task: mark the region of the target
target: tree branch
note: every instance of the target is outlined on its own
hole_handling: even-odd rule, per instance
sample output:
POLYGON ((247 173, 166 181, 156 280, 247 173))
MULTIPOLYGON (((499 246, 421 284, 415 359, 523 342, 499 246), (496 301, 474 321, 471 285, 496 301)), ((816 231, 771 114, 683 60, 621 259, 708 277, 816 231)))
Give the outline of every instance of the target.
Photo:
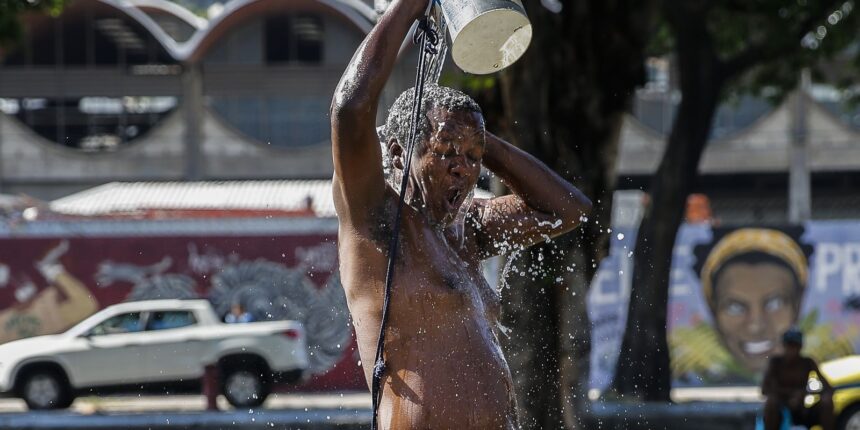
POLYGON ((753 42, 744 50, 730 58, 720 62, 723 75, 728 79, 734 78, 745 72, 757 63, 789 54, 798 47, 801 40, 811 31, 813 26, 827 17, 842 0, 827 0, 817 11, 809 16, 800 24, 795 33, 788 42, 774 49, 765 41, 753 42))
POLYGON ((756 14, 756 11, 753 10, 751 6, 751 2, 743 0, 724 0, 723 8, 731 12, 736 12, 746 14, 756 14))

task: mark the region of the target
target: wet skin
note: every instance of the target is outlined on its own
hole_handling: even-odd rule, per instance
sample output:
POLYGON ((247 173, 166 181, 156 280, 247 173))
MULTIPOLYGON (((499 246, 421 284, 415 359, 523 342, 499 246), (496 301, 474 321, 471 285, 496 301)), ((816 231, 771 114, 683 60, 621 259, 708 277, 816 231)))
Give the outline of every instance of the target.
POLYGON ((716 297, 715 312, 717 327, 727 348, 741 364, 752 371, 761 372, 766 368, 768 358, 781 352, 781 336, 797 319, 800 298, 796 296, 795 280, 791 271, 783 266, 767 263, 752 264, 734 263, 722 271, 715 284, 716 297))
MULTIPOLYGON (((517 427, 511 376, 496 335, 500 304, 497 292, 488 285, 481 274, 480 261, 499 252, 498 244, 526 246, 573 229, 591 206, 587 198, 532 157, 485 131, 483 117, 476 113, 433 108, 427 113, 432 129, 416 149, 408 184, 385 345, 386 370, 383 376, 379 423, 382 429, 507 429, 517 427), (477 180, 482 164, 507 183, 513 195, 473 202, 462 225, 453 221, 477 180)), ((341 277, 356 331, 362 363, 369 386, 381 319, 388 242, 398 195, 383 177, 380 152, 375 126, 379 97, 410 24, 425 10, 426 2, 395 0, 356 52, 335 93, 332 108, 332 138, 335 173, 332 189, 339 220, 339 253, 341 277)), ((403 171, 403 145, 394 138, 387 142, 396 178, 403 171)))

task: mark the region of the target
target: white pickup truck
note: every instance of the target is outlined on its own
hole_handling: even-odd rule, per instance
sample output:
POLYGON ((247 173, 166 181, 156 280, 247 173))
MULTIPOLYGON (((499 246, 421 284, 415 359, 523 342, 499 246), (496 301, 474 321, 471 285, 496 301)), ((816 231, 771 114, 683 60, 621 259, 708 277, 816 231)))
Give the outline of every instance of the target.
POLYGON ((48 409, 68 407, 76 396, 89 393, 154 391, 162 393, 172 393, 200 388, 206 365, 217 365, 222 392, 230 403, 237 407, 251 407, 261 405, 275 382, 296 382, 305 377, 309 364, 304 330, 300 322, 278 321, 237 324, 224 324, 216 316, 209 302, 205 300, 156 300, 124 303, 105 308, 63 333, 19 340, 0 345, 0 393, 23 398, 30 409, 48 409))

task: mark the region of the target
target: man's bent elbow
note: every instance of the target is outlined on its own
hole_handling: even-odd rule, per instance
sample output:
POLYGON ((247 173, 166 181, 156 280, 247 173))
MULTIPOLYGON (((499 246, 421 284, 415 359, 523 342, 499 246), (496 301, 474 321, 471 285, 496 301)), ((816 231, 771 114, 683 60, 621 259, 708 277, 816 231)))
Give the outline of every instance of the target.
POLYGON ((593 204, 591 200, 587 197, 583 195, 579 197, 578 202, 578 207, 579 217, 587 216, 592 212, 593 208, 593 204))
POLYGON ((584 221, 592 209, 592 203, 588 198, 582 197, 581 199, 573 198, 559 211, 553 215, 547 214, 553 220, 553 236, 558 235, 565 234, 578 228, 582 221, 584 221))
POLYGON ((569 226, 570 229, 576 228, 591 212, 593 208, 593 204, 589 198, 581 194, 579 195, 572 195, 569 201, 569 208, 565 211, 565 215, 564 223, 569 226))

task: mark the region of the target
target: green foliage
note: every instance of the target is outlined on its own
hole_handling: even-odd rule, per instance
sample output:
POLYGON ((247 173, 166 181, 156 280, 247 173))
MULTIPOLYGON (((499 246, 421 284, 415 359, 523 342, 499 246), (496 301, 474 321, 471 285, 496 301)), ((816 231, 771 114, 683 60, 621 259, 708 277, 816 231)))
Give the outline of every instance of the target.
POLYGON ((5 47, 10 43, 16 41, 21 35, 22 30, 21 19, 21 15, 26 12, 40 12, 47 13, 53 16, 59 15, 67 0, 0 0, 0 47, 5 47))
MULTIPOLYGON (((798 84, 800 70, 810 67, 814 81, 824 81, 846 89, 857 84, 857 73, 860 69, 858 46, 860 42, 860 11, 856 0, 714 0, 690 3, 703 4, 707 28, 715 54, 726 67, 731 82, 722 94, 724 98, 746 93, 764 97, 777 103, 798 84)), ((675 48, 675 38, 685 36, 672 29, 664 16, 664 21, 659 25, 650 45, 650 52, 655 55, 667 54, 675 48)), ((665 0, 665 8, 677 7, 672 0, 665 0)), ((680 7, 690 7, 689 3, 680 7)))
MULTIPOLYGON (((853 77, 857 69, 851 67, 851 61, 846 57, 860 38, 860 10, 855 10, 854 0, 836 2, 821 0, 802 0, 793 2, 760 0, 749 4, 763 4, 762 9, 755 12, 763 17, 748 20, 746 28, 740 28, 737 36, 730 36, 726 30, 716 32, 719 51, 723 55, 735 54, 738 46, 743 49, 754 41, 762 45, 761 55, 773 59, 752 67, 747 75, 739 81, 737 90, 761 95, 778 101, 789 91, 797 86, 799 70, 809 67, 815 80, 824 81, 844 87, 856 83, 855 79, 846 79, 833 73, 837 68, 853 77), (788 55, 779 55, 778 52, 788 52, 788 55)), ((724 25, 728 17, 720 17, 715 26, 724 25)))
POLYGON ((672 375, 677 379, 694 378, 709 383, 722 383, 728 380, 738 379, 752 382, 756 379, 753 373, 738 363, 734 357, 725 349, 718 333, 709 323, 702 322, 694 326, 675 328, 669 335, 668 341, 670 347, 672 375))
POLYGON ((665 19, 659 19, 655 25, 654 30, 646 50, 647 55, 652 56, 663 56, 672 52, 674 48, 674 41, 672 32, 670 27, 665 19))
POLYGON ((474 75, 457 72, 444 72, 440 77, 440 85, 457 88, 471 95, 493 90, 496 86, 497 82, 497 75, 492 74, 488 75, 474 75))
POLYGON ((841 331, 836 329, 832 323, 818 323, 819 315, 818 309, 812 311, 801 320, 798 325, 805 336, 803 349, 803 353, 811 357, 820 363, 824 361, 830 360, 847 356, 854 353, 853 341, 860 332, 857 327, 850 326, 841 331))

